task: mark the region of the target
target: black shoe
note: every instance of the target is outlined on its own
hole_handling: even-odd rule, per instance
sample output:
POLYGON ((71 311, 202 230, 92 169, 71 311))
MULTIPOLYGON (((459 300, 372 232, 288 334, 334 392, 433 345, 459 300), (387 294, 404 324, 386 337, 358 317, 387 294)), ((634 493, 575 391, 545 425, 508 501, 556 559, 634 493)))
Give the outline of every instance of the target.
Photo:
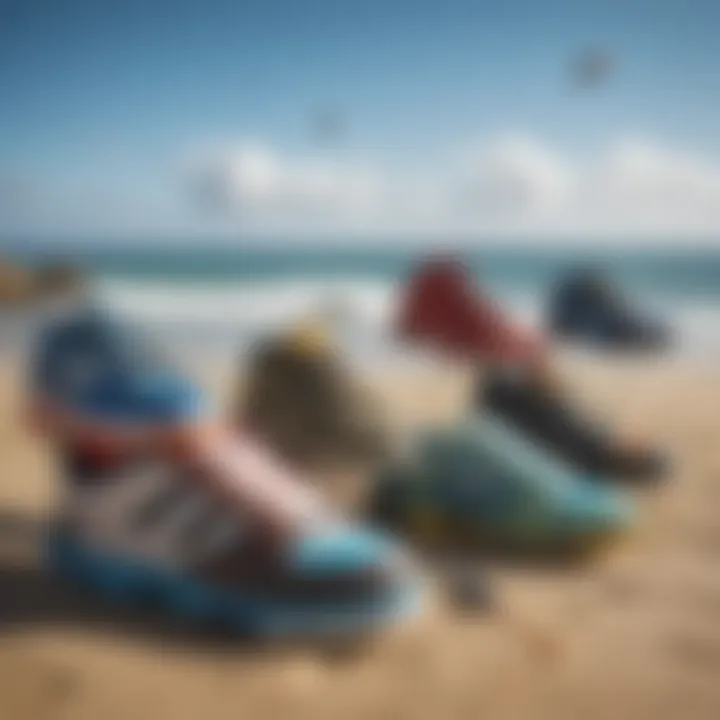
POLYGON ((578 413, 565 398, 533 382, 529 379, 500 373, 490 375, 484 386, 477 389, 475 401, 477 409, 484 407, 506 421, 514 425, 529 437, 583 472, 593 475, 642 483, 656 482, 666 471, 667 462, 663 456, 650 448, 633 451, 617 448, 609 432, 578 413))

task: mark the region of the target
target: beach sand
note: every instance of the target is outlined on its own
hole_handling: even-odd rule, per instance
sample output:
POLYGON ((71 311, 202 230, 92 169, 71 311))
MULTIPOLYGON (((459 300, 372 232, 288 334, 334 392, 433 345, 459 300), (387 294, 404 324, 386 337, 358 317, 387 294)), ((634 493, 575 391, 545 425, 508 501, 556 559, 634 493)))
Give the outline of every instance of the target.
MULTIPOLYGON (((53 497, 52 460, 21 426, 21 363, 7 360, 0 368, 0 720, 137 720, 152 719, 345 720, 360 718, 432 720, 518 718, 718 720, 720 710, 720 371, 677 361, 588 363, 568 360, 567 377, 581 398, 630 433, 655 437, 675 456, 675 470, 665 486, 639 493, 639 527, 587 568, 573 570, 512 566, 496 561, 488 565, 497 596, 497 608, 470 617, 460 616, 438 595, 420 620, 355 652, 307 646, 272 648, 198 634, 175 623, 103 607, 44 577, 36 566, 37 537, 53 497)), ((427 367, 414 372, 375 374, 371 378, 396 428, 451 417, 461 408, 467 387, 463 373, 427 367)), ((203 371, 212 390, 227 390, 227 371, 203 371)))

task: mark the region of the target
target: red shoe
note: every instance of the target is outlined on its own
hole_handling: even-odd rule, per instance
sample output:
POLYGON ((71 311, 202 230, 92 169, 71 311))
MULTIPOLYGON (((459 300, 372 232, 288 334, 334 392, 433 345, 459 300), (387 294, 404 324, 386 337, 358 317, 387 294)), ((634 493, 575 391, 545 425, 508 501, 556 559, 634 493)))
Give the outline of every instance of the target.
POLYGON ((396 330, 400 337, 413 342, 427 344, 462 358, 479 358, 500 362, 530 361, 542 354, 542 345, 539 339, 511 323, 490 298, 486 297, 475 287, 462 264, 452 260, 430 260, 423 264, 410 279, 402 301, 396 330))

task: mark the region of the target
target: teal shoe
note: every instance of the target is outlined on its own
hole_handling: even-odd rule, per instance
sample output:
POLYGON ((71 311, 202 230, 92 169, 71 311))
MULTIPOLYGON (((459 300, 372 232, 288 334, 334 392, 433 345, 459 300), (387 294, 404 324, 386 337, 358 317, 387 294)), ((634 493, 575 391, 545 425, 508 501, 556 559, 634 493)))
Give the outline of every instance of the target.
POLYGON ((372 499, 371 512, 382 522, 407 530, 425 540, 474 542, 488 545, 501 550, 586 552, 604 544, 632 525, 634 512, 629 501, 616 490, 587 478, 581 478, 495 418, 483 417, 464 421, 458 425, 425 434, 418 438, 410 460, 385 469, 378 479, 372 499))

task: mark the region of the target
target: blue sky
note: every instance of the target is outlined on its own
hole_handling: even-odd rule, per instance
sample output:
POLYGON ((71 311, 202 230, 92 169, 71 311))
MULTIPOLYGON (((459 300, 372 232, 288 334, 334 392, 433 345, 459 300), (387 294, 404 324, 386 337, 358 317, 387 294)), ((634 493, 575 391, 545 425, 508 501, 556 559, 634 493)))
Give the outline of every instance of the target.
POLYGON ((719 218, 711 212, 720 176, 720 49, 720 5, 711 0, 598 2, 370 0, 267 0, 263 2, 58 0, 14 2, 0 0, 0 191, 0 237, 21 234, 92 235, 277 232, 388 233, 413 234, 418 226, 461 233, 520 232, 622 233, 629 229, 646 235, 658 229, 641 218, 672 194, 686 199, 659 229, 713 234, 719 218), (599 88, 574 92, 568 78, 572 60, 587 47, 602 47, 616 58, 616 68, 599 88), (326 107, 341 113, 347 129, 334 145, 319 147, 310 131, 313 114, 326 107), (195 187, 206 183, 221 196, 211 209, 195 200, 195 187), (413 217, 429 196, 441 198, 432 217, 413 217), (632 187, 622 202, 602 188, 627 181, 632 187), (474 214, 453 205, 458 194, 483 210, 474 214), (592 222, 593 212, 601 219, 615 212, 616 224, 592 222), (662 188, 648 187, 648 177, 663 177, 662 188), (503 212, 488 206, 501 195, 503 212), (475 157, 472 169, 457 158, 475 157), (702 215, 700 225, 685 221, 702 215))

